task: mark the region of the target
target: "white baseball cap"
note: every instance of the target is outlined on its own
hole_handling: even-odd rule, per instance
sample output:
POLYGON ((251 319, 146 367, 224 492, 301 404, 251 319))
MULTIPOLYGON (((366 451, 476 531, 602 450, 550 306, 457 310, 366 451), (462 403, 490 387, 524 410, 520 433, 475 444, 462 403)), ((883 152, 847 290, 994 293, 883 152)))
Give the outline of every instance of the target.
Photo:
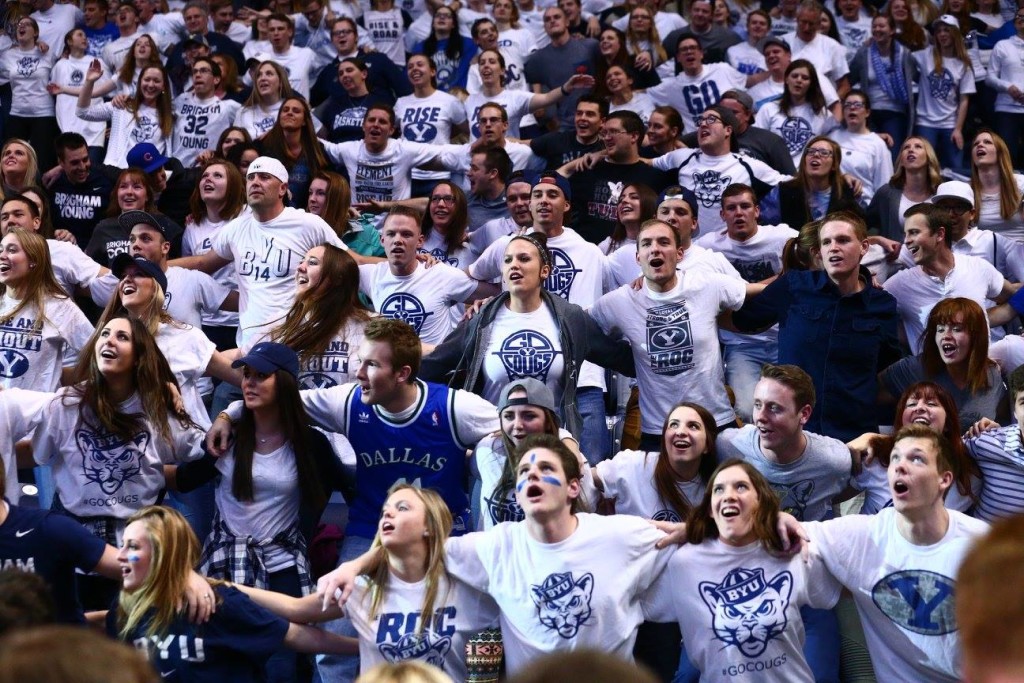
POLYGON ((264 156, 260 156, 251 162, 247 170, 247 174, 260 173, 266 173, 278 179, 283 183, 288 183, 289 179, 289 175, 287 170, 283 164, 276 158, 264 156))
POLYGON ((974 192, 972 188, 968 183, 961 181, 947 181, 939 185, 934 196, 929 200, 933 204, 942 199, 956 199, 966 202, 974 209, 974 192))

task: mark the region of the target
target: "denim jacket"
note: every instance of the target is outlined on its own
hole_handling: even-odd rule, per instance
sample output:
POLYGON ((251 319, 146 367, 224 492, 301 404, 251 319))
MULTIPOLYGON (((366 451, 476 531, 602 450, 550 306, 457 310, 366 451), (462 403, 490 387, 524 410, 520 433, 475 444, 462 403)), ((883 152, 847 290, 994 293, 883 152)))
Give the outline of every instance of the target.
POLYGON ((805 430, 847 440, 869 431, 877 431, 878 419, 876 408, 878 373, 900 357, 898 330, 899 319, 895 298, 883 290, 872 285, 870 271, 861 266, 861 278, 869 284, 859 293, 843 297, 824 271, 787 271, 759 295, 750 299, 733 316, 734 323, 741 331, 753 331, 777 322, 779 326, 779 363, 798 365, 812 377, 816 392, 816 404, 805 430))

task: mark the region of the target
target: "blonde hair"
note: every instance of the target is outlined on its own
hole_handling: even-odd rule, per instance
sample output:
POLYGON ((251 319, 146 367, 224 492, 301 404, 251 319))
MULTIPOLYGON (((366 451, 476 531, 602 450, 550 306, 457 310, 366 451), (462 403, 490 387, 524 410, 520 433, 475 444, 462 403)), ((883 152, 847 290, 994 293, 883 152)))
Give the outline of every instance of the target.
MULTIPOLYGON (((904 141, 903 146, 912 140, 917 140, 923 145, 928 163, 927 168, 929 187, 929 192, 934 194, 942 180, 940 163, 933 147, 927 139, 911 135, 904 141)), ((897 157, 893 174, 889 184, 894 187, 902 190, 905 185, 907 172, 902 165, 902 147, 897 157)))
POLYGON ((93 629, 67 625, 47 625, 10 633, 0 643, 0 683, 33 683, 41 681, 48 683, 158 683, 160 678, 141 652, 127 645, 106 637, 93 629))
MULTIPOLYGON (((28 141, 18 138, 9 138, 4 143, 0 151, 0 158, 12 144, 19 144, 25 149, 28 157, 28 162, 25 174, 25 187, 31 186, 39 176, 38 157, 33 147, 28 141)), ((3 177, 3 183, 0 183, 0 198, 4 197, 2 185, 7 182, 6 177, 3 177)), ((3 169, 0 169, 1 174, 3 169)))
POLYGON ((150 570, 142 585, 133 592, 122 591, 118 600, 117 619, 120 638, 125 639, 148 620, 145 636, 164 635, 178 614, 178 604, 185 591, 190 572, 198 563, 200 555, 199 541, 189 524, 180 513, 170 508, 154 505, 143 508, 127 520, 128 525, 137 522, 143 523, 151 546, 150 570))
MULTIPOLYGON (((1000 215, 1004 220, 1013 217, 1019 208, 1022 197, 1021 192, 1017 184, 1008 147, 1002 137, 989 128, 980 128, 972 141, 972 146, 980 135, 985 134, 990 135, 997 154, 997 162, 999 166, 1000 204, 1000 215)), ((974 190, 974 207, 980 207, 982 199, 980 174, 972 153, 971 166, 971 185, 974 190)))
MULTIPOLYGON (((54 275, 48 246, 44 238, 37 233, 21 228, 12 228, 6 233, 16 238, 33 268, 30 269, 25 277, 27 295, 7 314, 0 317, 0 323, 8 323, 30 306, 34 307, 39 314, 35 323, 35 330, 39 331, 48 320, 46 316, 46 304, 49 299, 67 299, 67 295, 57 281, 54 275)), ((0 284, 0 295, 6 292, 8 286, 0 284)), ((20 201, 22 200, 9 198, 5 201, 20 201)), ((31 201, 26 197, 23 201, 31 201)))
MULTIPOLYGON (((443 498, 432 489, 425 489, 404 483, 392 485, 387 494, 388 498, 398 491, 407 490, 412 491, 424 505, 425 511, 426 536, 423 542, 427 545, 426 568, 426 586, 417 633, 421 633, 424 627, 432 624, 435 605, 443 596, 439 596, 442 578, 447 581, 448 575, 445 565, 445 542, 452 529, 452 515, 443 498)), ((371 583, 370 619, 374 618, 380 610, 390 579, 390 568, 388 560, 388 551, 384 548, 378 531, 371 546, 374 556, 364 573, 371 583)))
POLYGON ((452 679, 441 670, 433 666, 417 660, 406 660, 396 663, 382 663, 365 672, 356 679, 356 683, 453 683, 452 679))

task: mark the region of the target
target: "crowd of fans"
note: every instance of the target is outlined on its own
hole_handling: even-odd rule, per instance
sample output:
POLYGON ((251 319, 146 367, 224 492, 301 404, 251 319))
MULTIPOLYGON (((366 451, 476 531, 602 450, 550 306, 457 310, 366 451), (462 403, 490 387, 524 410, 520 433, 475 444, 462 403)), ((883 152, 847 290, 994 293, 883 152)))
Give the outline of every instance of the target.
POLYGON ((0 632, 9 674, 50 658, 43 680, 93 680, 91 658, 77 670, 39 644, 51 640, 124 661, 123 680, 341 682, 382 680, 562 680, 591 660, 593 680, 732 681, 1007 681, 1024 670, 1012 643, 1024 623, 1017 598, 995 600, 986 592, 1014 583, 1024 499, 1024 336, 1024 2, 985 0, 778 0, 493 0, 188 0, 21 0, 5 3, 0 52, 0 632), (149 662, 53 625, 92 624, 144 653, 149 662), (544 656, 588 648, 647 668, 621 671, 597 655, 547 664, 544 656))

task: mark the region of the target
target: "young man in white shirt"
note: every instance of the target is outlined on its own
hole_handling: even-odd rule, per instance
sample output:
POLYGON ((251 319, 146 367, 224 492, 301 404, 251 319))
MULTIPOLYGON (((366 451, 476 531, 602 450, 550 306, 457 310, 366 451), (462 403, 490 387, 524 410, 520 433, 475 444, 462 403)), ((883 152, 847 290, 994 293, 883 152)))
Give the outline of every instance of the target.
MULTIPOLYGON (((945 438, 923 425, 910 425, 898 431, 888 467, 888 482, 894 505, 874 515, 850 515, 826 522, 805 524, 812 553, 822 559, 832 575, 852 593, 861 621, 878 681, 932 681, 952 683, 964 680, 957 622, 954 615, 954 596, 958 591, 956 576, 968 548, 988 529, 985 523, 945 507, 943 499, 955 480, 952 448, 945 438)), ((1002 584, 989 583, 988 590, 1002 584)))
POLYGON ((311 49, 294 45, 295 25, 290 16, 280 13, 273 13, 267 19, 267 26, 271 48, 271 53, 258 55, 258 59, 269 59, 281 65, 289 75, 289 82, 294 91, 305 98, 309 97, 311 84, 318 72, 319 63, 316 53, 311 49))
MULTIPOLYGON (((214 238, 211 250, 203 254, 174 260, 169 265, 198 269, 210 274, 229 264, 234 264, 239 282, 239 318, 238 345, 244 352, 256 344, 289 310, 295 298, 295 271, 304 254, 312 247, 328 243, 347 250, 332 227, 317 216, 283 205, 288 189, 288 172, 279 160, 268 157, 259 157, 250 164, 246 178, 246 198, 251 211, 243 213, 223 227, 214 238)), ((361 257, 353 253, 358 263, 361 257)))
POLYGON ((172 104, 175 117, 172 147, 172 156, 178 159, 185 168, 194 166, 199 155, 208 150, 213 150, 223 131, 232 124, 241 104, 235 101, 222 99, 215 94, 223 76, 219 64, 212 59, 203 57, 194 61, 191 68, 192 90, 176 97, 172 104))
POLYGON ((735 415, 726 392, 723 367, 715 320, 724 309, 736 310, 742 306, 747 293, 744 281, 697 269, 677 272, 677 265, 682 256, 681 240, 678 232, 665 222, 656 219, 644 222, 637 237, 636 258, 643 271, 643 285, 638 291, 628 284, 600 298, 587 312, 609 336, 626 338, 632 346, 637 371, 642 429, 640 450, 658 450, 662 438, 661 427, 672 406, 685 398, 707 407, 720 428, 735 423, 735 415))
POLYGON ((951 234, 949 229, 952 219, 948 212, 932 204, 923 203, 910 207, 904 214, 904 244, 914 261, 915 267, 900 272, 887 280, 883 286, 896 299, 907 342, 915 355, 921 352, 923 334, 931 310, 938 301, 952 297, 963 297, 971 299, 984 309, 988 300, 1003 303, 1020 287, 1010 284, 989 262, 976 257, 954 253, 951 248, 951 234))
POLYGON ((797 13, 797 25, 796 30, 781 37, 791 45, 794 59, 805 59, 811 62, 819 73, 833 82, 840 97, 850 88, 847 76, 849 72, 845 48, 835 40, 819 32, 824 8, 815 0, 802 0, 797 13))
POLYGON ((739 126, 735 114, 729 109, 719 104, 705 108, 697 120, 699 149, 676 149, 649 162, 659 170, 678 170, 679 185, 694 193, 700 205, 702 226, 705 231, 715 232, 726 228, 719 212, 722 194, 728 184, 743 183, 753 188, 759 200, 779 183, 790 179, 790 176, 781 174, 763 162, 733 152, 738 146, 733 138, 739 126))
POLYGON ((495 286, 475 281, 462 271, 445 263, 438 263, 428 268, 418 261, 417 254, 424 241, 421 225, 423 215, 414 209, 396 205, 390 212, 384 222, 381 235, 387 261, 379 263, 360 266, 360 291, 372 300, 375 308, 381 315, 403 321, 412 326, 424 344, 437 345, 453 330, 460 317, 456 305, 495 293, 495 286))
MULTIPOLYGON (((115 17, 115 22, 120 36, 106 44, 101 51, 101 58, 111 73, 117 73, 125 61, 127 54, 134 42, 142 33, 139 29, 139 12, 131 2, 122 1, 118 7, 115 17)), ((138 0, 143 3, 149 0, 138 0)))
MULTIPOLYGON (((759 283, 778 274, 782 269, 782 251, 787 241, 798 237, 798 232, 787 225, 759 225, 760 211, 754 191, 747 185, 736 183, 728 186, 723 193, 720 214, 727 225, 724 231, 706 232, 697 240, 697 244, 724 256, 747 283, 759 283)), ((778 362, 778 328, 774 326, 763 332, 752 334, 743 334, 721 329, 720 335, 724 348, 727 382, 734 392, 736 412, 742 421, 748 424, 752 419, 753 392, 763 364, 778 362)))

